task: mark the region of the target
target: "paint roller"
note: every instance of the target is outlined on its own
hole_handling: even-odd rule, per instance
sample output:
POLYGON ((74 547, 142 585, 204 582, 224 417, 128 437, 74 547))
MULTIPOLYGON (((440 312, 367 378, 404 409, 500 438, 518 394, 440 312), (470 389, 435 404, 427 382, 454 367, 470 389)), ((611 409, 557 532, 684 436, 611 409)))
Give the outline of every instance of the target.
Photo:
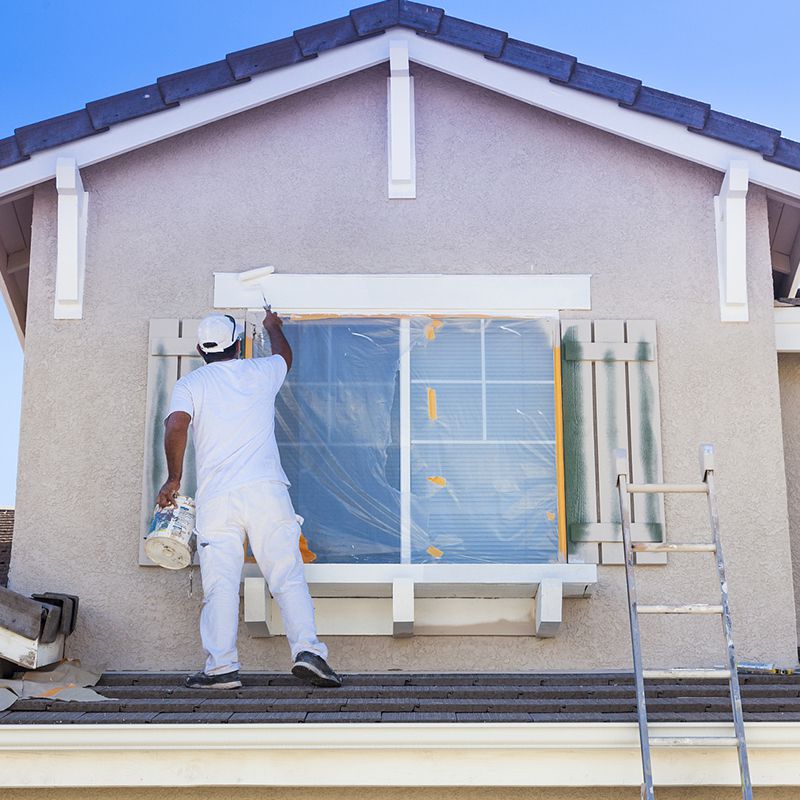
MULTIPOLYGON (((251 284, 256 283, 269 275, 273 274, 275 270, 274 266, 267 265, 253 268, 239 274, 239 282, 246 284, 251 284)), ((271 305, 267 301, 262 288, 261 290, 263 305, 265 312, 271 311, 271 305)))

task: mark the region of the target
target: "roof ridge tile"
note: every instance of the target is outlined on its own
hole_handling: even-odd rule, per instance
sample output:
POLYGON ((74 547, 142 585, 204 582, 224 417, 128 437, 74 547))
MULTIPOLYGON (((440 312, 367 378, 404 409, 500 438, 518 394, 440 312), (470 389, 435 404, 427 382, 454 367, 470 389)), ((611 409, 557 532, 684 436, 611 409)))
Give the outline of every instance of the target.
POLYGON ((84 108, 28 125, 17 128, 15 134, 21 154, 28 156, 42 150, 48 149, 67 142, 74 141, 108 130, 108 127, 95 128, 88 110, 84 108))
POLYGON ((304 56, 295 37, 292 36, 233 52, 226 55, 227 62, 235 78, 240 79, 297 63, 316 57, 316 53, 310 56, 304 56))
POLYGON ((19 145, 15 134, 0 140, 0 169, 7 166, 20 162, 29 158, 29 156, 24 154, 20 151, 19 145))
POLYGON ((610 71, 577 62, 568 80, 562 81, 552 78, 552 82, 611 99, 627 104, 632 104, 636 101, 642 81, 610 71))
POLYGON ((620 101, 619 105, 624 108, 637 111, 690 126, 702 128, 705 124, 711 109, 710 105, 693 99, 645 86, 641 86, 636 99, 631 103, 620 101))
POLYGON ((235 85, 249 80, 249 76, 237 79, 228 63, 224 58, 207 64, 163 76, 157 79, 157 84, 161 92, 165 103, 175 103, 179 101, 235 85))
POLYGON ((576 57, 508 37, 502 52, 499 56, 485 54, 485 58, 563 81, 568 81, 577 62, 576 57))
POLYGON ((789 139, 785 137, 781 137, 778 141, 773 155, 766 155, 763 157, 767 160, 792 169, 800 170, 800 142, 789 139))
POLYGON ((320 52, 358 41, 361 37, 356 29, 352 18, 348 15, 296 30, 293 35, 304 57, 311 57, 320 52))
POLYGON ((430 33, 418 32, 423 36, 478 52, 486 56, 496 58, 500 56, 508 38, 507 32, 444 14, 436 33, 430 33))
POLYGON ((158 84, 156 83, 103 98, 86 104, 86 109, 95 127, 107 127, 114 124, 161 111, 177 106, 178 102, 165 102, 158 84))
POLYGON ((712 109, 709 114, 704 126, 700 128, 690 127, 690 131, 759 152, 765 156, 774 156, 778 143, 781 137, 781 131, 761 124, 751 122, 742 118, 716 111, 712 109))

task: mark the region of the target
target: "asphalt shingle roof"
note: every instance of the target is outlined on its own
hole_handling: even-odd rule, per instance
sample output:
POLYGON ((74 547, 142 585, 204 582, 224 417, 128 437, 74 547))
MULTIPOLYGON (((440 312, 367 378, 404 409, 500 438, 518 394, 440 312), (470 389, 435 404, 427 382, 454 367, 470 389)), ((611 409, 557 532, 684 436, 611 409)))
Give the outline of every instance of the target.
POLYGON ((352 43, 399 25, 410 29, 420 35, 483 54, 487 58, 543 76, 562 85, 616 101, 625 109, 652 115, 686 126, 691 131, 757 152, 770 161, 800 172, 800 143, 781 137, 780 131, 710 109, 710 105, 645 86, 636 79, 580 63, 572 56, 507 37, 508 33, 447 15, 443 9, 405 0, 385 0, 350 11, 349 15, 295 31, 293 36, 228 54, 225 59, 159 78, 155 84, 88 103, 84 109, 18 128, 12 136, 0 140, 0 169, 27 159, 36 152, 107 131, 111 125, 174 107, 182 100, 215 91, 249 80, 251 76, 316 57, 321 52, 352 43))
MULTIPOLYGON (((396 673, 347 675, 342 689, 315 689, 288 675, 272 673, 242 674, 243 688, 236 690, 200 690, 183 688, 183 674, 153 673, 106 673, 94 688, 108 699, 98 702, 67 702, 50 699, 23 699, 0 715, 0 724, 221 723, 407 722, 416 723, 468 722, 631 722, 636 720, 635 692, 631 673, 579 673, 444 674, 396 673)), ((682 722, 731 721, 731 710, 726 681, 647 681, 648 716, 651 721, 682 722)), ((800 676, 740 675, 744 712, 747 721, 800 721, 800 676)))

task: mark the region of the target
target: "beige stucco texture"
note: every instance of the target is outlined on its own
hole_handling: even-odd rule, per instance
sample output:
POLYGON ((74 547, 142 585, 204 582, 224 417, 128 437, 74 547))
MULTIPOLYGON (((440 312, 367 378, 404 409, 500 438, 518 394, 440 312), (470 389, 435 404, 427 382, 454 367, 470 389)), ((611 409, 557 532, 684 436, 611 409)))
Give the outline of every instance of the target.
MULTIPOLYGON (((482 788, 473 787, 401 788, 367 787, 355 788, 190 787, 186 788, 40 789, 11 789, 4 792, 4 800, 105 800, 348 800, 640 800, 639 787, 543 788, 482 788)), ((658 800, 736 800, 741 797, 741 789, 732 787, 658 787, 658 800)), ((796 800, 797 787, 756 787, 753 792, 754 800, 796 800)))
MULTIPOLYGON (((148 321, 154 318, 198 318, 212 306, 213 271, 239 271, 268 262, 282 272, 592 273, 592 312, 564 314, 595 319, 653 319, 657 321, 664 472, 669 481, 698 479, 697 446, 705 441, 716 444, 720 509, 737 641, 741 658, 795 663, 796 635, 785 491, 765 196, 755 185, 748 194, 749 324, 720 323, 713 207, 722 175, 415 65, 417 200, 387 200, 386 69, 383 65, 82 170, 90 201, 84 319, 55 322, 52 314, 56 247, 56 196, 52 184, 36 188, 18 497, 11 586, 20 591, 67 591, 81 596, 80 624, 69 645, 69 654, 116 669, 189 669, 202 665, 197 623, 201 592, 187 598, 188 573, 137 566, 144 432, 148 321)), ((621 668, 629 664, 629 637, 622 567, 607 566, 592 599, 565 601, 564 624, 555 640, 526 637, 330 638, 332 661, 341 670, 504 670, 621 668)), ((718 619, 644 620, 645 658, 653 665, 719 664, 724 656, 718 619)), ((646 567, 641 578, 642 600, 717 602, 711 558, 679 554, 666 566, 646 567)), ((667 498, 668 537, 683 541, 709 535, 705 507, 696 499, 667 498)), ((285 639, 250 639, 240 631, 240 655, 247 670, 282 669, 289 663, 285 639)))
MULTIPOLYGON (((800 607, 800 507, 795 499, 800 483, 800 355, 784 353, 779 356, 780 391, 785 457, 786 480, 790 499, 788 506, 791 546, 791 555, 794 578, 795 601, 796 607, 800 607)), ((797 628, 800 634, 800 621, 797 628)))

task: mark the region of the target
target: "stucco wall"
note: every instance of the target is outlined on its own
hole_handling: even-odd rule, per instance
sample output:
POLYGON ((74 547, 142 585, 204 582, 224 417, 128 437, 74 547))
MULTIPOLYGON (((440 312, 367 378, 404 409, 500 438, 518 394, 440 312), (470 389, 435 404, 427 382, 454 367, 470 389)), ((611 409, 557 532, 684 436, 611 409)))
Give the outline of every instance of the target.
MULTIPOLYGON (((791 549, 791 560, 794 578, 795 605, 799 608, 800 600, 800 505, 796 502, 797 492, 800 487, 800 354, 781 354, 778 359, 779 367, 780 390, 786 477, 789 498, 788 507, 791 549)), ((797 629, 800 635, 800 619, 797 629)))
MULTIPOLYGON (((114 669, 187 669, 201 664, 197 630, 200 592, 187 599, 187 574, 136 566, 143 451, 148 319, 202 316, 212 303, 212 273, 271 263, 284 272, 592 273, 593 310, 585 316, 597 319, 655 319, 658 323, 664 466, 667 480, 697 478, 696 447, 705 440, 717 444, 721 513, 737 641, 741 657, 793 663, 796 645, 764 191, 752 186, 748 198, 748 273, 751 320, 748 325, 719 323, 713 205, 722 175, 416 67, 418 199, 392 202, 386 198, 386 67, 379 67, 82 170, 91 199, 84 318, 81 322, 52 320, 57 199, 52 184, 36 188, 15 542, 10 582, 14 589, 74 592, 82 597, 80 621, 69 652, 114 669)), ((332 660, 341 670, 404 669, 496 670, 622 667, 630 660, 622 568, 604 566, 594 598, 565 603, 565 621, 556 639, 466 637, 401 639, 344 637, 330 640, 332 660)), ((723 653, 716 620, 647 619, 642 626, 650 663, 718 663, 723 653)), ((641 598, 710 601, 716 597, 711 560, 678 554, 667 567, 650 567, 642 577, 641 598)), ((241 656, 247 669, 284 668, 289 658, 284 640, 251 640, 241 633, 241 656)), ((708 530, 701 501, 667 499, 667 525, 674 539, 708 530)))

